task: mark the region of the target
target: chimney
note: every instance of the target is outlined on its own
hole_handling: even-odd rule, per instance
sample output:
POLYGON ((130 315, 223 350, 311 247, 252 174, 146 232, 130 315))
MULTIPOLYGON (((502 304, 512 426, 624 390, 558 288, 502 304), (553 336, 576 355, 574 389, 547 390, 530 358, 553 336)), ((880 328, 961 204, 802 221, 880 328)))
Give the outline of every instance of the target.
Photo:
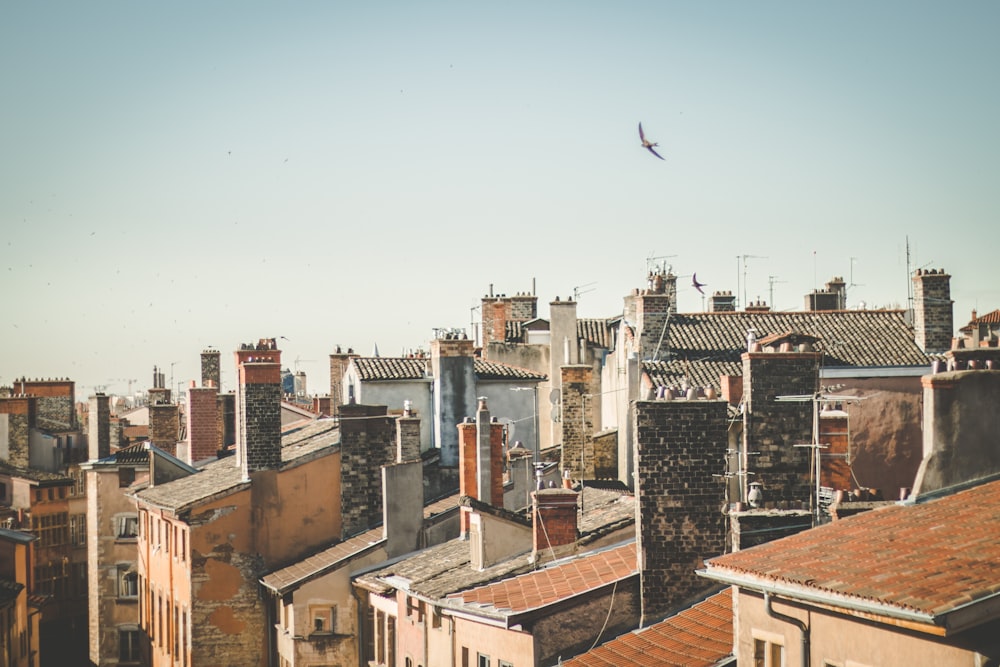
POLYGON ((953 334, 953 312, 950 294, 950 275, 946 274, 943 269, 933 270, 917 270, 912 278, 914 299, 913 303, 915 342, 927 354, 945 353, 950 347, 953 334))
POLYGON ((636 328, 639 338, 639 353, 642 360, 657 360, 662 358, 667 348, 666 342, 669 336, 667 325, 670 316, 676 313, 676 275, 660 272, 650 272, 647 289, 635 291, 625 299, 625 316, 636 328))
POLYGON ((532 492, 533 508, 532 518, 533 526, 533 554, 536 562, 540 559, 555 559, 573 552, 576 548, 578 521, 578 494, 571 489, 559 488, 549 488, 532 492))
POLYGON ((458 465, 458 432, 451 426, 459 423, 467 416, 475 413, 476 407, 474 360, 474 342, 466 338, 448 336, 444 338, 436 338, 431 341, 431 360, 433 373, 434 431, 439 437, 440 462, 442 467, 454 467, 458 465))
POLYGON ((731 405, 735 406, 739 404, 743 397, 743 380, 742 376, 734 376, 725 375, 720 376, 721 396, 725 400, 731 405))
POLYGON ((252 472, 279 469, 281 462, 281 402, 282 396, 280 354, 274 338, 260 339, 257 345, 245 344, 235 353, 238 373, 237 414, 237 463, 241 467, 244 479, 249 479, 252 472))
POLYGON ((735 297, 731 291, 715 291, 710 298, 709 307, 709 312, 735 312, 736 308, 735 303, 735 297))
POLYGON ((420 419, 412 414, 408 399, 404 404, 404 411, 402 416, 396 419, 396 462, 400 463, 410 461, 421 460, 420 443, 420 419))
MULTIPOLYGON (((341 490, 342 540, 374 526, 384 513, 380 467, 394 462, 398 446, 396 420, 388 415, 386 405, 345 404, 341 406, 340 424, 341 446, 341 490)), ((423 485, 421 481, 420 490, 422 506, 423 485)))
POLYGON ((342 351, 341 346, 337 345, 334 352, 329 355, 330 363, 330 416, 338 416, 340 412, 340 406, 348 402, 347 398, 344 394, 343 379, 352 359, 358 356, 349 348, 346 353, 342 351))
POLYGON ((221 354, 218 350, 210 349, 202 350, 201 357, 201 387, 215 386, 217 389, 221 388, 221 354))
POLYGON ((92 461, 109 457, 111 453, 110 446, 110 397, 102 393, 89 397, 88 442, 88 456, 92 461))
MULTIPOLYGON (((498 508, 504 508, 503 483, 503 426, 490 416, 485 398, 480 398, 476 419, 466 418, 458 427, 458 435, 460 443, 459 457, 460 477, 460 494, 498 508)), ((463 535, 468 529, 468 514, 462 512, 462 529, 463 535)))
POLYGON ((161 402, 147 406, 149 418, 149 439, 154 446, 172 455, 177 455, 177 445, 180 433, 180 426, 179 405, 167 402, 161 402))
POLYGON ((8 443, 7 462, 16 467, 28 468, 30 463, 30 432, 36 425, 36 421, 38 398, 23 394, 23 380, 20 393, 0 400, 0 414, 6 415, 6 430, 8 434, 8 443))
POLYGON ((383 508, 383 536, 386 540, 387 557, 392 558, 416 550, 419 546, 420 535, 423 527, 423 463, 418 457, 416 460, 400 461, 382 466, 381 473, 383 508))
POLYGON ((592 441, 598 397, 592 394, 593 367, 586 365, 574 365, 561 367, 562 405, 562 418, 560 423, 562 442, 560 467, 583 479, 595 479, 592 441), (585 456, 588 450, 592 453, 589 457, 585 456))
POLYGON ((217 457, 220 444, 218 401, 218 392, 213 380, 207 379, 207 386, 198 387, 192 382, 187 392, 187 463, 192 466, 197 462, 217 457))

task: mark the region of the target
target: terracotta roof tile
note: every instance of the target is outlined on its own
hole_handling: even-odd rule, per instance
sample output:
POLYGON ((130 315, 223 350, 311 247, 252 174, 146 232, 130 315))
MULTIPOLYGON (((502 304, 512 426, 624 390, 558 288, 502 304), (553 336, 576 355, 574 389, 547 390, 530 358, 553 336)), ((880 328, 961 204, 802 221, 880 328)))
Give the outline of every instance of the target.
POLYGON ((478 605, 502 613, 518 613, 540 608, 624 579, 638 573, 635 542, 631 542, 622 546, 587 554, 565 561, 558 561, 543 569, 511 578, 492 584, 450 595, 449 599, 464 604, 478 605))
POLYGON ((275 571, 263 577, 261 583, 281 594, 327 572, 356 555, 384 541, 382 528, 378 527, 364 532, 284 568, 275 571))
POLYGON ((621 636, 587 652, 562 663, 565 667, 659 667, 664 666, 711 667, 719 664, 732 655, 733 631, 732 595, 729 588, 659 623, 621 636))
MULTIPOLYGON (((416 380, 425 378, 429 358, 360 357, 356 357, 351 362, 362 381, 385 381, 416 380)), ((544 380, 547 376, 536 372, 497 362, 491 362, 476 358, 474 362, 473 371, 480 380, 500 380, 504 379, 521 380, 544 380)))
POLYGON ((943 615, 968 602, 1000 593, 1000 480, 913 505, 892 505, 828 524, 792 536, 706 561, 709 577, 717 573, 743 581, 783 585, 784 589, 823 597, 831 602, 866 601, 933 616, 943 615))
POLYGON ((480 359, 475 359, 474 364, 474 372, 479 380, 502 380, 506 379, 521 380, 545 380, 547 376, 543 374, 533 371, 497 362, 493 362, 480 359))

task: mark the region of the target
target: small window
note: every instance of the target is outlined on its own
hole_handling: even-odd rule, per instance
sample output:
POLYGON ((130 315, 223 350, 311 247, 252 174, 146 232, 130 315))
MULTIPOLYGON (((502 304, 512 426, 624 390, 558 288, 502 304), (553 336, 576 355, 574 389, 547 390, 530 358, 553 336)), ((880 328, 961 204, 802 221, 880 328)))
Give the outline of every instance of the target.
POLYGON ((119 487, 122 488, 130 486, 135 480, 135 468, 121 467, 118 469, 119 487))
POLYGON ((120 515, 115 518, 115 523, 116 537, 119 539, 135 539, 138 535, 138 517, 135 515, 120 515))
POLYGON ((119 656, 118 658, 120 663, 136 663, 140 660, 139 643, 139 632, 137 628, 119 628, 119 656))
POLYGON ((117 593, 119 598, 138 598, 138 574, 135 570, 134 566, 128 565, 119 565, 117 569, 118 579, 118 589, 117 593))
POLYGON ((513 667, 513 664, 507 661, 503 660, 499 660, 498 663, 498 667, 513 667))
POLYGON ((482 653, 477 653, 477 667, 490 667, 491 663, 489 655, 480 654, 482 653))
POLYGON ((335 630, 336 607, 311 607, 310 612, 313 634, 332 634, 335 630))

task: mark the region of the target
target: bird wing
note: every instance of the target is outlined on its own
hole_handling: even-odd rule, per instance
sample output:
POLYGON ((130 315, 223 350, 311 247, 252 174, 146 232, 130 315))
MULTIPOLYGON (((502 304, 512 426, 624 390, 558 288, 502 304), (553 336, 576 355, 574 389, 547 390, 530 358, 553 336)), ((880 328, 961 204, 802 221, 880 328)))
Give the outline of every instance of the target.
POLYGON ((664 160, 664 158, 660 155, 650 146, 646 146, 647 150, 648 150, 654 155, 662 160, 664 160))
POLYGON ((641 123, 641 121, 638 126, 639 133, 640 139, 644 142, 645 142, 645 138, 641 123))

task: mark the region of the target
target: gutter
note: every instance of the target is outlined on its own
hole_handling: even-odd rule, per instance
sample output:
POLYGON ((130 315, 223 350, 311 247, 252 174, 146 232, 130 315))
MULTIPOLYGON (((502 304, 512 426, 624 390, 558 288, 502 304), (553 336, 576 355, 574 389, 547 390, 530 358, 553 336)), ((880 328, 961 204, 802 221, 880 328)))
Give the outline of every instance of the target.
POLYGON ((810 667, 810 628, 802 621, 794 617, 777 612, 773 608, 771 595, 769 591, 764 591, 765 608, 768 615, 774 619, 795 625, 800 631, 802 644, 801 663, 802 667, 810 667))

